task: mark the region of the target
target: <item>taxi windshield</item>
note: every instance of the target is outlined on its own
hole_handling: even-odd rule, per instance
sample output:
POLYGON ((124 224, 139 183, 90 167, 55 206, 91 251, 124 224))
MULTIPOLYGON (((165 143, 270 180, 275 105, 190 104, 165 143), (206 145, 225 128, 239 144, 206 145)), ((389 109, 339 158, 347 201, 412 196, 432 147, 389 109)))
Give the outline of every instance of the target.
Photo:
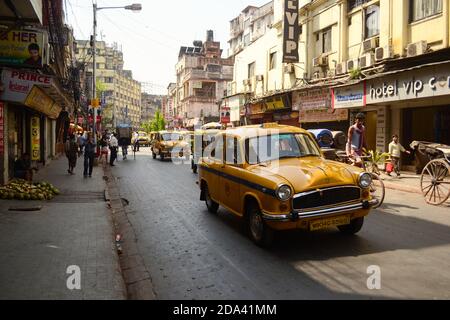
POLYGON ((180 140, 180 134, 178 133, 166 133, 162 134, 162 140, 165 141, 175 141, 180 140))
POLYGON ((270 135, 253 137, 246 140, 246 159, 249 164, 255 164, 272 161, 285 158, 297 158, 311 156, 319 157, 322 155, 314 142, 307 134, 295 134, 287 133, 285 134, 274 134, 270 135))

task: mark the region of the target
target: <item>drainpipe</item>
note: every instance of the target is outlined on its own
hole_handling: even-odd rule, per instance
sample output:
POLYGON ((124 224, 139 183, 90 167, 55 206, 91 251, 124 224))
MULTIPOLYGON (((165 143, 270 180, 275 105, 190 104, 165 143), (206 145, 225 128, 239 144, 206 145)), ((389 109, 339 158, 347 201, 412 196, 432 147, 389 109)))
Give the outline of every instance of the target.
POLYGON ((443 7, 444 27, 444 35, 443 44, 444 48, 447 48, 449 45, 449 22, 450 18, 449 11, 449 1, 445 1, 445 0, 443 2, 443 7))
POLYGON ((347 53, 348 44, 347 46, 348 40, 348 17, 347 13, 348 9, 347 5, 347 1, 342 1, 339 7, 340 9, 340 39, 339 56, 338 58, 339 62, 347 61, 348 57, 348 51, 347 53))

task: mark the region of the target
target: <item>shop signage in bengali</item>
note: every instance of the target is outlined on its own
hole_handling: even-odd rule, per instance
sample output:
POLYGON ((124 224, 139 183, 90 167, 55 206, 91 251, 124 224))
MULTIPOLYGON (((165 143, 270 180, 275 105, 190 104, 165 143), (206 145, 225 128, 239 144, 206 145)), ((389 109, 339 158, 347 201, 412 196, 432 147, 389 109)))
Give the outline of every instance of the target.
POLYGON ((283 27, 284 31, 283 38, 283 63, 294 63, 299 62, 299 56, 298 49, 300 28, 299 25, 299 5, 298 0, 284 0, 284 18, 283 27))
POLYGON ((393 75, 388 78, 385 77, 368 81, 367 98, 367 103, 371 104, 402 100, 407 100, 430 97, 445 95, 450 95, 450 64, 442 65, 430 67, 422 70, 407 71, 397 75, 393 75))
POLYGON ((0 93, 0 99, 6 101, 23 103, 32 89, 34 85, 48 86, 49 87, 53 85, 53 77, 51 76, 21 70, 11 69, 4 69, 2 72, 1 81, 4 86, 4 91, 0 93))
POLYGON ((298 91, 293 93, 293 103, 292 110, 306 110, 329 109, 331 106, 331 96, 329 88, 320 88, 316 89, 298 91))
POLYGON ((34 116, 30 118, 31 124, 31 160, 36 161, 40 160, 40 118, 36 116, 34 116))
POLYGON ((56 103, 38 87, 34 86, 24 102, 25 105, 34 109, 46 115, 50 118, 54 119, 58 118, 60 112, 61 112, 62 108, 56 103))
POLYGON ((4 103, 2 102, 0 102, 0 155, 4 154, 4 103))
POLYGON ((42 67, 43 48, 46 40, 43 32, 24 30, 11 30, 6 33, 0 32, 0 64, 15 65, 21 65, 29 67, 42 67))
POLYGON ((299 122, 302 123, 321 122, 344 121, 348 120, 348 109, 334 109, 328 108, 330 109, 324 109, 300 110, 299 117, 299 122))
POLYGON ((342 87, 332 88, 331 91, 331 97, 332 109, 347 108, 353 108, 362 107, 366 105, 366 82, 364 81, 355 85, 342 87))

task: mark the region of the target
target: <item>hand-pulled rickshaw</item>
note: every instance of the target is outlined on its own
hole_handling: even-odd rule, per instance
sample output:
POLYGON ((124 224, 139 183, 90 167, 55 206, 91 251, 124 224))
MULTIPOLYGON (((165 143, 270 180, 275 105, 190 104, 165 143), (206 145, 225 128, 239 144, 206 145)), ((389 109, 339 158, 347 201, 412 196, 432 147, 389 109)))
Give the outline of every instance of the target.
POLYGON ((450 146, 436 143, 421 141, 414 141, 409 145, 414 151, 416 162, 416 169, 418 170, 422 169, 420 184, 423 195, 427 203, 434 205, 439 205, 444 203, 450 196, 450 146))

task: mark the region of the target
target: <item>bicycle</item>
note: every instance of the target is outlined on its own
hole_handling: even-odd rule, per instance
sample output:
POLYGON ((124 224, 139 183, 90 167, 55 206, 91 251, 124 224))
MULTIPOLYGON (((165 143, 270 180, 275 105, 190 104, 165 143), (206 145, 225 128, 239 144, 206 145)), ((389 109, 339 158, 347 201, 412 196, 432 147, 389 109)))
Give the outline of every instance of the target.
POLYGON ((372 161, 369 161, 373 158, 367 154, 359 157, 361 158, 360 166, 358 164, 355 160, 348 156, 345 151, 337 151, 336 154, 338 161, 355 166, 360 167, 367 172, 371 174, 372 180, 370 187, 370 191, 372 198, 377 199, 378 203, 372 206, 373 209, 379 208, 382 204, 384 200, 385 196, 385 186, 383 182, 380 177, 380 172, 378 168, 378 164, 372 161))

